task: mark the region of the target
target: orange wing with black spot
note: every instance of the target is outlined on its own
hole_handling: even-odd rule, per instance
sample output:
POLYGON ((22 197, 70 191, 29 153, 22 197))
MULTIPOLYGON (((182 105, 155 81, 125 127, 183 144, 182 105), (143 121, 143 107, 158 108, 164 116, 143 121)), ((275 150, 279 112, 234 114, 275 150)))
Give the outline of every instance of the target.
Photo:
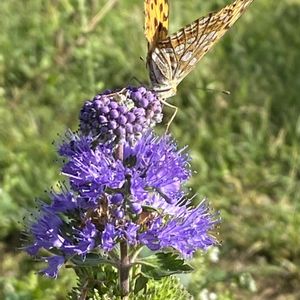
POLYGON ((158 41, 162 40, 168 36, 169 11, 169 5, 168 0, 144 0, 145 22, 145 35, 148 42, 148 46, 149 52, 157 45, 158 41))

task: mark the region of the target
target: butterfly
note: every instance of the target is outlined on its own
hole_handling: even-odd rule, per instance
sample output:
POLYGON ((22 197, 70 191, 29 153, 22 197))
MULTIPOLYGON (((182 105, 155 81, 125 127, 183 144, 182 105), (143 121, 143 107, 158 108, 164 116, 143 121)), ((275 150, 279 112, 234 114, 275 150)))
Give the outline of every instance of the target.
MULTIPOLYGON (((252 0, 237 0, 218 11, 210 13, 206 16, 198 19, 169 36, 168 34, 169 12, 169 5, 168 0, 144 0, 145 20, 145 35, 148 42, 147 66, 151 83, 152 89, 156 92, 160 99, 166 99, 176 94, 177 86, 195 67, 197 63, 228 30, 243 13, 248 6, 254 1, 252 0)), ((176 107, 169 105, 176 109, 176 107)))

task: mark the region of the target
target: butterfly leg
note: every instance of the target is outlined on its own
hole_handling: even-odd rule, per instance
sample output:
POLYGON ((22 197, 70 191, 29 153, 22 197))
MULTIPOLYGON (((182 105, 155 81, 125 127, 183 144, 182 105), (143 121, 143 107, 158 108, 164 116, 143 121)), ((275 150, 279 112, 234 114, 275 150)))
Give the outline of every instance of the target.
POLYGON ((174 111, 168 123, 167 122, 166 134, 169 130, 169 128, 175 117, 178 111, 178 107, 173 105, 169 103, 163 99, 160 99, 161 102, 165 105, 173 109, 174 111))

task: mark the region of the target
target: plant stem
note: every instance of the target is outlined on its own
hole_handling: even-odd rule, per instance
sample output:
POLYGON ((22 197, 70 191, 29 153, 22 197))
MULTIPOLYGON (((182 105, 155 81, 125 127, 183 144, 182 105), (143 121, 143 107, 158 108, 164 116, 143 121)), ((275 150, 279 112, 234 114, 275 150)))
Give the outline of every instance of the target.
POLYGON ((124 300, 128 299, 129 289, 129 275, 130 267, 129 262, 130 264, 128 253, 128 246, 126 241, 122 241, 121 243, 120 241, 120 255, 121 255, 119 271, 120 285, 121 295, 123 300, 124 300))
POLYGON ((124 145, 122 144, 118 144, 115 150, 115 158, 119 160, 122 160, 123 162, 124 154, 124 145))
MULTIPOLYGON (((128 253, 128 246, 126 241, 121 241, 120 244, 120 255, 119 276, 119 282, 120 286, 121 296, 123 300, 127 300, 128 299, 129 289, 129 277, 130 265, 130 261, 128 253)), ((124 146, 121 144, 119 144, 116 149, 115 153, 116 159, 123 160, 124 152, 124 146)))

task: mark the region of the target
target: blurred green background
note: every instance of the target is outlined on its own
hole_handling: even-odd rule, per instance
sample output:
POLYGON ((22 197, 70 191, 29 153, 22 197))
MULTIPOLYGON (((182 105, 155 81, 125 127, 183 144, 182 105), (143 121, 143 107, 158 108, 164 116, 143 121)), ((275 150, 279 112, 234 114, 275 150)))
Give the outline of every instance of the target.
MULTIPOLYGON (((299 99, 300 79, 300 0, 261 0, 256 1, 222 40, 199 64, 197 68, 179 86, 177 95, 170 100, 180 108, 171 130, 181 146, 188 145, 193 159, 194 176, 190 184, 199 201, 207 196, 212 206, 221 213, 223 219, 218 235, 221 245, 218 252, 214 249, 204 256, 199 255, 194 262, 196 272, 182 280, 196 299, 300 299, 300 103, 299 99), (230 96, 209 89, 230 90, 230 96)), ((52 142, 68 128, 77 129, 77 119, 82 102, 104 89, 120 87, 140 82, 149 82, 145 64, 139 57, 146 57, 146 42, 143 35, 143 0, 106 1, 102 0, 25 0, 1 0, 0 5, 0 273, 0 299, 65 299, 68 288, 75 282, 72 270, 64 270, 57 280, 44 279, 34 274, 41 267, 19 250, 21 243, 22 218, 34 205, 34 198, 45 198, 44 190, 55 184, 59 177, 59 166, 52 142)), ((218 9, 231 1, 221 0, 170 0, 171 6, 170 22, 171 32, 212 10, 218 9)))

